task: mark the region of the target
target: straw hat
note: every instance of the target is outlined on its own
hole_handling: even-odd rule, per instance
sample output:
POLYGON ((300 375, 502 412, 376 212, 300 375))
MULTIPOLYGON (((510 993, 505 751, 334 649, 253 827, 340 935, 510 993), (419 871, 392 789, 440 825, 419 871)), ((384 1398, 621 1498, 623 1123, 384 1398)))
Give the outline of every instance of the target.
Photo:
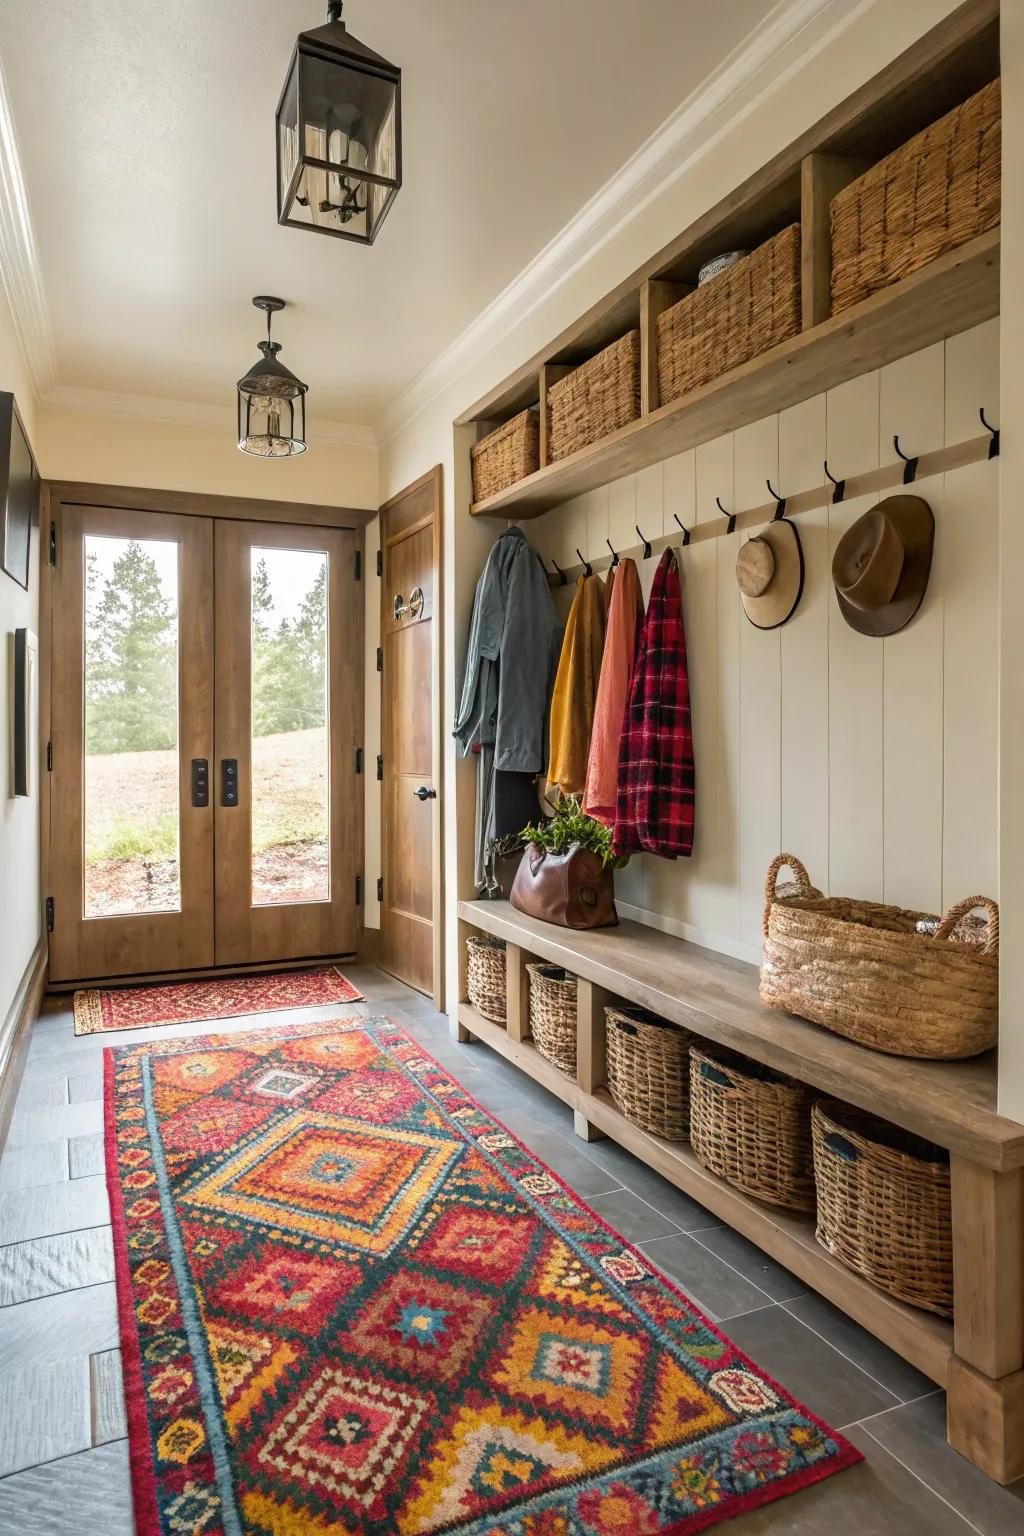
POLYGON ((930 573, 934 536, 934 518, 929 504, 918 496, 902 494, 887 498, 857 520, 842 537, 834 553, 832 575, 840 608, 849 625, 862 634, 874 637, 893 635, 907 625, 916 613, 924 597, 930 573))
POLYGON ((804 583, 804 560, 797 528, 788 518, 780 518, 768 524, 759 535, 742 543, 736 562, 736 577, 744 610, 751 623, 762 629, 772 629, 781 626, 790 618, 799 603, 804 583))

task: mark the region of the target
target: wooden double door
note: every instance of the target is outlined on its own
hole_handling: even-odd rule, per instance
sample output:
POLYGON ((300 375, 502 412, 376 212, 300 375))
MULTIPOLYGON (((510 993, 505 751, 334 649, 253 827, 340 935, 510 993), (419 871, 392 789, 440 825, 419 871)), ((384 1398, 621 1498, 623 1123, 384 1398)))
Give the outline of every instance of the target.
POLYGON ((363 800, 357 760, 362 730, 362 588, 356 585, 362 540, 356 531, 62 503, 51 606, 50 977, 52 981, 165 973, 349 954, 359 947, 363 800))

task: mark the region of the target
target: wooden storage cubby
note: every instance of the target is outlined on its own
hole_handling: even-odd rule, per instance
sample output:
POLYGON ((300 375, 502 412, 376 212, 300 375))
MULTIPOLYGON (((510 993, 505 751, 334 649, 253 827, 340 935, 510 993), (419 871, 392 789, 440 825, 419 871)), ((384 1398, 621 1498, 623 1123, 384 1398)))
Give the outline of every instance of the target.
POLYGON ((950 1441, 999 1482, 1010 1482, 1024 1471, 1024 1127, 997 1114, 994 1053, 965 1062, 929 1062, 882 1055, 759 1002, 757 968, 632 922, 622 922, 615 931, 574 932, 528 918, 503 901, 461 902, 458 915, 470 928, 506 940, 507 1029, 491 1024, 465 1002, 459 1008, 460 1033, 489 1045, 572 1108, 578 1133, 586 1139, 608 1135, 741 1233, 947 1390, 950 1441), (633 1125, 612 1102, 605 1085, 605 1002, 624 999, 832 1096, 837 1096, 949 1149, 952 1179, 955 1309, 953 1324, 898 1301, 843 1266, 815 1241, 813 1217, 784 1211, 744 1194, 702 1167, 687 1144, 664 1141, 633 1125), (529 1039, 527 962, 535 958, 560 966, 578 977, 577 1079, 569 1079, 540 1055, 529 1039))
POLYGON ((831 254, 829 203, 841 188, 998 74, 998 0, 971 0, 692 225, 641 269, 462 417, 462 421, 505 419, 529 400, 541 399, 541 468, 511 488, 469 508, 474 515, 530 518, 578 495, 788 407, 857 376, 990 319, 999 309, 999 228, 836 316, 831 315, 831 254), (701 264, 721 251, 755 247, 795 220, 801 225, 802 328, 798 335, 665 407, 659 404, 655 331, 658 315, 694 287, 701 264), (641 416, 606 438, 552 465, 547 458, 545 394, 549 384, 637 324, 641 331, 641 416))

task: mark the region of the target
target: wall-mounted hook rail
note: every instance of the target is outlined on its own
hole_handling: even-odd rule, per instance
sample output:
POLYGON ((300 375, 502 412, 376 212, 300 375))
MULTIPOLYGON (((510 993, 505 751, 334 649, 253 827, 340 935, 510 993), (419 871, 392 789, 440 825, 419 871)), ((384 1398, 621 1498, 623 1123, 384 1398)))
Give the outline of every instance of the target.
POLYGON ((900 447, 898 435, 893 436, 893 445, 895 451, 904 464, 902 482, 905 486, 913 483, 916 477, 918 465, 918 456, 907 456, 900 447))
POLYGON ((673 513, 673 517, 683 534, 682 547, 689 545, 691 537, 691 530, 682 523, 677 514, 673 513))
POLYGON ((552 563, 554 571, 558 578, 561 586, 567 585, 568 581, 567 575, 559 566, 552 556, 552 563))
POLYGON ((589 561, 585 559, 577 546, 576 553, 579 561, 583 568, 585 577, 589 577, 594 574, 593 567, 589 561))
POLYGON ((722 505, 720 498, 716 497, 716 504, 721 514, 728 519, 727 533, 731 534, 735 531, 736 523, 736 514, 728 512, 722 505))
POLYGON ((614 569, 620 563, 620 557, 613 547, 610 540, 606 538, 606 544, 612 556, 611 568, 614 569))
POLYGON ((643 560, 647 560, 651 558, 652 554, 652 546, 650 541, 646 539, 637 525, 635 525, 635 529, 643 547, 643 552, 642 556, 643 560))
POLYGON ((1000 455, 1000 429, 991 425, 986 418, 984 406, 979 411, 979 417, 982 424, 990 434, 988 454, 989 460, 1000 455))
POLYGON ((829 470, 827 459, 824 462, 824 472, 826 477, 830 481, 834 488, 831 499, 833 504, 839 504, 843 501, 845 493, 846 483, 845 479, 836 479, 829 470))
POLYGON ((773 521, 781 520, 785 515, 786 509, 786 498, 779 496, 772 486, 770 480, 766 480, 767 489, 776 503, 776 509, 773 517, 773 521))

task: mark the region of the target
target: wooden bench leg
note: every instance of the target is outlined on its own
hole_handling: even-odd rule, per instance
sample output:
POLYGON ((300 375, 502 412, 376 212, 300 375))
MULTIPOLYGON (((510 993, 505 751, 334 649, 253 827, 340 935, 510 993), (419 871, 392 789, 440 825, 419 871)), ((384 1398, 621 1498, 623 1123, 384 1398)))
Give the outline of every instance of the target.
POLYGON ((531 957, 518 945, 507 943, 506 948, 506 1026, 509 1037, 515 1040, 525 1040, 530 1036, 529 1015, 529 977, 526 967, 531 957))
POLYGON ((947 1382, 947 1429, 950 1443, 1001 1484, 1024 1474, 1024 1170, 994 1171, 954 1154, 951 1158, 951 1182, 954 1268, 954 1349, 947 1382))
MULTIPOLYGON (((578 982, 577 997, 577 1084, 584 1093, 592 1094, 606 1082, 606 1026, 604 1007, 610 996, 602 987, 581 978, 578 982)), ((574 1128, 577 1136, 589 1142, 604 1138, 604 1133, 577 1110, 574 1114, 574 1128)))
POLYGON ((471 1042, 474 1038, 468 1029, 459 1021, 457 1017, 454 1016, 449 1019, 449 1035, 452 1040, 459 1043, 464 1043, 471 1042))

